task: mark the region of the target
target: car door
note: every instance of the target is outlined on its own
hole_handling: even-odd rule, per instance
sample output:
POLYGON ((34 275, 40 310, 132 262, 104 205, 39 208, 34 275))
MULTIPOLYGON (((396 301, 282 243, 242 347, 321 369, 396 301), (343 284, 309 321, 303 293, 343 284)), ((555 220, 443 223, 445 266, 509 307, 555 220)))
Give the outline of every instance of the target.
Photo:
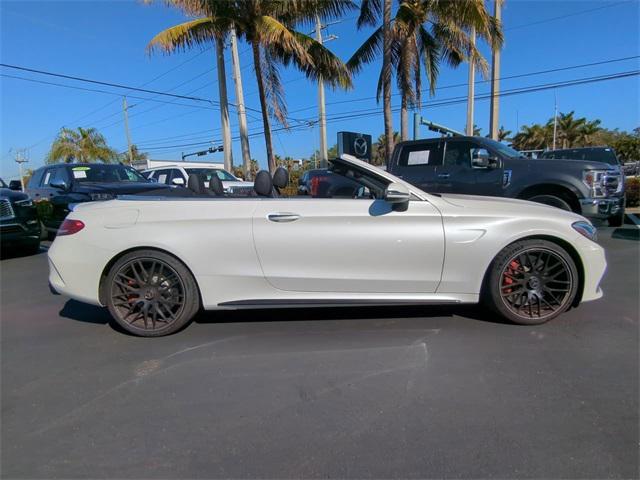
POLYGON ((452 138, 444 141, 443 158, 442 165, 438 166, 436 174, 439 192, 481 195, 492 195, 500 185, 501 175, 498 168, 477 168, 472 165, 472 159, 478 148, 477 144, 468 140, 452 138))
POLYGON ((413 143, 402 145, 400 152, 394 160, 395 164, 392 170, 395 175, 427 192, 438 192, 439 186, 437 180, 436 173, 437 167, 442 163, 442 141, 438 140, 428 140, 430 141, 413 143))
MULTIPOLYGON (((429 202, 416 199, 407 203, 406 211, 400 211, 382 199, 362 198, 296 198, 265 198, 260 201, 253 215, 254 242, 265 277, 274 288, 286 291, 383 294, 422 293, 435 292, 440 281, 444 255, 444 233, 440 214, 429 202)), ((364 187, 361 192, 369 191, 364 187)))

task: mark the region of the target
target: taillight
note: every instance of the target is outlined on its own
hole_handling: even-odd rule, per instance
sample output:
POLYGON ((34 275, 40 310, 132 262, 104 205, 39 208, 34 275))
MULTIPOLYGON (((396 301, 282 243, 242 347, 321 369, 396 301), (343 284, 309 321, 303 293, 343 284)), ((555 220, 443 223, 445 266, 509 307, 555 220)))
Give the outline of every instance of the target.
POLYGON ((57 232, 57 236, 71 235, 76 233, 83 229, 85 225, 82 221, 78 220, 69 219, 65 219, 61 225, 57 232))

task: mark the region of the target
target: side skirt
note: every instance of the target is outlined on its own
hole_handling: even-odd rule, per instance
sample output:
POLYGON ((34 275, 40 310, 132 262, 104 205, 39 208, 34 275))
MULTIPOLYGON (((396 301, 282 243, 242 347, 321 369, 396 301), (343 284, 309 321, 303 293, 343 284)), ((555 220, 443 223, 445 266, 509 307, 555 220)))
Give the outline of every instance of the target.
POLYGON ((297 308, 308 307, 312 308, 325 307, 337 307, 342 306, 349 307, 358 306, 362 307, 373 306, 401 306, 424 305, 453 305, 463 303, 458 300, 376 300, 342 299, 330 300, 320 299, 316 300, 310 299, 252 299, 248 300, 243 300, 224 302, 217 305, 221 308, 297 308))

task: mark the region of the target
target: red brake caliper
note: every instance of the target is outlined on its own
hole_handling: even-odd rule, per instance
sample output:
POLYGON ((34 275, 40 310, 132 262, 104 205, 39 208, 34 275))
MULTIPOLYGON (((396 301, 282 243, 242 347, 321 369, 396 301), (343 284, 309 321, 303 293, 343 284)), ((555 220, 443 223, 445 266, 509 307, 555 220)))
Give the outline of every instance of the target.
MULTIPOLYGON (((514 283, 512 276, 515 276, 517 272, 520 265, 516 259, 510 262, 503 276, 503 286, 510 285, 514 283)), ((511 289, 507 289, 506 293, 511 293, 511 289)))

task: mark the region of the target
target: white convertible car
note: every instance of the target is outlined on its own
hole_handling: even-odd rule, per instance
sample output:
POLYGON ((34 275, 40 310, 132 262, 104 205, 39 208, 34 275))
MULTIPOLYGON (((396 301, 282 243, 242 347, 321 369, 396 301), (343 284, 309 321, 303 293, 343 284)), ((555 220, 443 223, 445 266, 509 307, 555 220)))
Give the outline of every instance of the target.
POLYGON ((258 172, 252 196, 228 197, 212 184, 210 193, 190 180, 189 185, 198 193, 183 197, 128 196, 109 201, 79 204, 67 217, 49 251, 50 285, 58 292, 83 302, 105 306, 124 329, 137 335, 158 336, 173 333, 188 324, 199 309, 219 309, 369 305, 485 303, 499 315, 516 323, 532 325, 548 321, 571 307, 603 296, 599 284, 606 268, 604 251, 595 241, 596 230, 584 217, 552 207, 511 199, 426 193, 390 174, 352 157, 346 156, 330 161, 331 178, 344 177, 338 183, 316 186, 316 196, 286 197, 278 193, 287 184, 287 172, 279 168, 272 179, 268 172, 258 172))

